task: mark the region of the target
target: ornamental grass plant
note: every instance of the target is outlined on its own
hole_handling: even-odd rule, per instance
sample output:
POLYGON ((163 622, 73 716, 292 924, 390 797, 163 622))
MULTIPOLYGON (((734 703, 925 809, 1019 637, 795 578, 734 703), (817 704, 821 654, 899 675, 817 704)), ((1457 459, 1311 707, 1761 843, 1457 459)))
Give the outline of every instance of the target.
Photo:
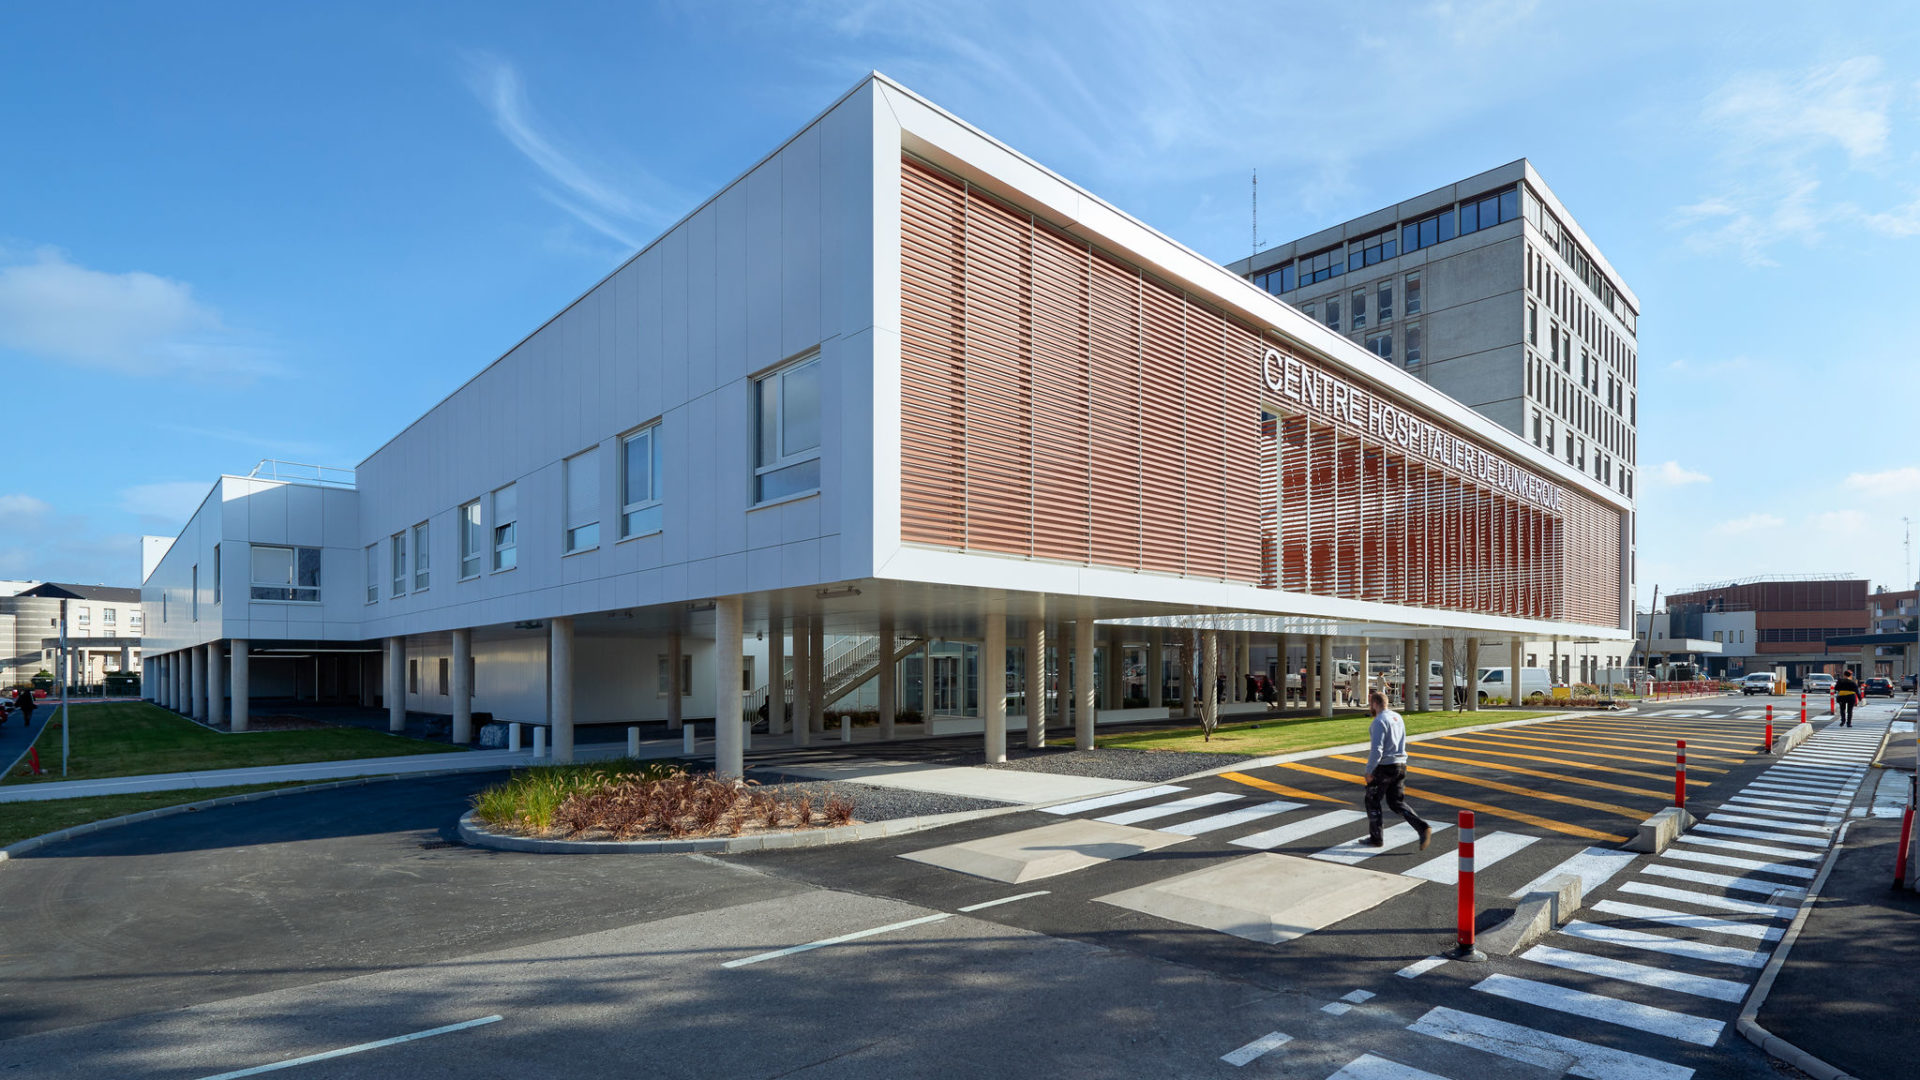
POLYGON ((575 838, 641 839, 734 836, 750 831, 841 826, 854 821, 853 801, 833 794, 817 806, 810 793, 764 787, 751 781, 690 774, 677 764, 620 761, 604 764, 542 767, 529 770, 474 796, 475 814, 491 828, 524 835, 575 838))

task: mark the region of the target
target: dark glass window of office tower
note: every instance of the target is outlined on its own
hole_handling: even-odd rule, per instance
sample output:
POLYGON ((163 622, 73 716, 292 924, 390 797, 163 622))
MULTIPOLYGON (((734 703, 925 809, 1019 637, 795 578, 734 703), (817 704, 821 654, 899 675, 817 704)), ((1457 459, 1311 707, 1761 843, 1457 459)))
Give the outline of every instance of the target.
POLYGON ((1351 297, 1351 307, 1352 329, 1359 330, 1365 327, 1367 323, 1367 294, 1364 288, 1352 290, 1351 297))
POLYGON ((1459 210, 1459 234, 1464 235, 1514 219, 1519 216, 1519 204, 1517 188, 1461 203, 1459 210))
POLYGON ((1352 242, 1349 246, 1348 269, 1353 272, 1398 256, 1398 244, 1391 229, 1373 236, 1352 242))
POLYGON ((1326 315, 1326 325, 1336 330, 1340 329, 1341 321, 1341 307, 1339 298, 1336 296, 1327 298, 1325 311, 1326 315))
POLYGON ((1456 214, 1453 207, 1402 226, 1401 247, 1403 252, 1409 252, 1452 239, 1456 234, 1456 214))
POLYGON ((1377 288, 1376 307, 1376 318, 1382 322, 1393 317, 1393 281, 1389 279, 1379 283, 1377 288))
POLYGON ((1409 367, 1416 366, 1422 359, 1422 342, 1421 327, 1418 322, 1407 324, 1404 331, 1404 364, 1409 367))
POLYGON ((1253 280, 1255 284, 1272 294, 1277 295, 1293 291, 1296 279, 1296 268, 1291 262, 1286 265, 1254 276, 1253 280))
POLYGON ((1422 294, 1421 279, 1418 273, 1407 275, 1405 290, 1405 314, 1410 316, 1420 313, 1422 309, 1422 294))
POLYGON ((1300 285, 1304 286, 1320 282, 1341 274, 1345 271, 1345 262, 1340 253, 1340 249, 1336 247, 1302 259, 1298 271, 1300 285))

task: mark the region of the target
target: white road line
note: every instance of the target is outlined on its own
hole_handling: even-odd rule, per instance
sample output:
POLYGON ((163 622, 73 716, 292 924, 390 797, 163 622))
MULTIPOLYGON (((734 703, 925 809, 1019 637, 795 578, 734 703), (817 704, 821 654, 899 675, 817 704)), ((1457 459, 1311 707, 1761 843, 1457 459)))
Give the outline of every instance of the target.
POLYGON ((1717 824, 1733 823, 1758 827, 1778 831, 1792 831, 1830 837, 1834 829, 1826 825, 1804 822, 1793 822, 1761 817, 1752 817, 1737 813, 1729 813, 1724 811, 1708 814, 1705 821, 1717 824))
POLYGON ((1050 890, 1040 890, 1001 898, 963 907, 956 909, 960 913, 968 913, 1039 896, 1048 895, 1050 890))
POLYGON ((1343 1015, 1352 1010, 1353 1004, 1343 1001, 1335 1001, 1321 1007, 1321 1011, 1333 1015, 1343 1015))
POLYGON ((1541 888, 1552 878, 1565 874, 1579 876, 1583 883, 1583 895, 1592 895, 1607 881, 1638 857, 1634 853, 1609 848, 1589 847, 1537 877, 1508 896, 1517 899, 1541 888))
POLYGON ((1161 827, 1158 831, 1185 836, 1195 836, 1236 826, 1292 810, 1304 807, 1304 803, 1284 801, 1271 801, 1253 806, 1191 821, 1161 827))
POLYGON ((1659 1060, 1449 1008, 1434 1007, 1407 1028, 1409 1030, 1513 1060, 1592 1080, 1691 1080, 1694 1070, 1659 1060))
POLYGON ((1728 804, 1756 805, 1810 811, 1829 812, 1833 809, 1831 800, 1783 799, 1771 794, 1754 795, 1739 794, 1728 798, 1728 804))
POLYGON ((758 954, 725 962, 722 968, 738 968, 777 958, 938 921, 952 917, 952 913, 940 913, 885 925, 769 952, 758 954))
MULTIPOLYGON (((1475 838, 1475 864, 1477 873, 1539 840, 1536 836, 1503 832, 1494 832, 1475 838)), ((1458 884, 1459 857, 1456 843, 1449 851, 1415 867, 1402 871, 1402 875, 1449 885, 1458 884)))
POLYGON ((1178 793, 1187 790, 1184 786, 1161 785, 1153 787, 1111 794, 1043 808, 1043 812, 1058 815, 1066 815, 1178 793))
POLYGON ((1765 830, 1724 825, 1703 822, 1694 826, 1692 833, 1707 833, 1719 836, 1735 836, 1820 849, 1831 846, 1827 837, 1812 837, 1775 830, 1765 830))
POLYGON ((1330 1076, 1327 1080, 1446 1080, 1446 1078, 1409 1066, 1370 1054, 1363 1054, 1330 1076))
POLYGON ((1594 912, 1629 918, 1765 941, 1777 941, 1782 935, 1782 931, 1775 927, 1744 923, 1709 916, 1697 915, 1666 909, 1605 900, 1593 905, 1594 912))
POLYGON ((1534 980, 1494 974, 1474 985, 1473 989, 1496 996, 1643 1031, 1659 1034, 1695 1045, 1710 1046, 1716 1043, 1724 1026, 1722 1022, 1534 980))
POLYGON ((1221 1060, 1238 1067, 1242 1067, 1290 1041, 1292 1036, 1276 1031, 1261 1037, 1221 1057, 1221 1060))
POLYGON ((1808 868, 1741 858, 1710 852, 1698 852, 1674 847, 1660 857, 1664 860, 1675 860, 1754 871, 1808 880, 1815 876, 1815 870, 1808 868))
POLYGON ((1742 790, 1747 792, 1792 795, 1805 798, 1832 799, 1838 798, 1844 789, 1844 785, 1832 788, 1798 783, 1789 784, 1784 782, 1755 779, 1742 790))
POLYGON ((1447 958, 1442 956, 1430 956, 1407 966, 1397 971, 1396 975, 1403 978, 1412 979, 1443 965, 1447 962, 1447 958))
POLYGON ((1561 949, 1546 945, 1537 945, 1520 955, 1522 959, 1545 965, 1720 1001, 1737 1002, 1745 996, 1748 984, 1731 980, 1688 974, 1592 954, 1561 949))
POLYGON ((499 1014, 380 1040, 201 1078, 201 1080, 233 1080, 310 1063, 381 1048, 499 1022, 503 1019, 499 1014))
POLYGON ((1562 927, 1558 933, 1582 939, 1753 969, 1764 968, 1770 954, 1765 951, 1744 949, 1664 936, 1618 927, 1575 920, 1562 927))
POLYGON ((1362 989, 1356 989, 1344 995, 1342 1000, 1356 1004, 1361 1004, 1378 995, 1373 992, 1362 989))
POLYGON ((1671 866, 1656 861, 1642 869, 1643 875, 1651 875, 1769 896, 1783 895, 1796 900, 1803 899, 1807 893, 1805 889, 1787 884, 1755 878, 1719 874, 1671 866))
POLYGON ((1210 792, 1168 802, 1103 816, 1095 820, 1116 824, 1126 825, 1189 812, 1209 806, 1240 800, 1243 796, 1230 792, 1210 792))
POLYGON ((1723 849, 1740 851, 1768 856, 1772 858, 1811 861, 1819 860, 1821 853, 1786 849, 1704 836, 1699 836, 1689 833, 1680 838, 1684 843, 1723 849))
POLYGON ((1724 812, 1732 812, 1744 815, 1760 816, 1772 820, 1790 821, 1823 824, 1837 819, 1833 812, 1782 811, 1749 804, 1748 800, 1733 798, 1722 804, 1720 810, 1724 812))
POLYGON ((1365 819, 1365 813, 1351 810, 1334 810, 1264 831, 1233 839, 1230 844, 1263 850, 1269 850, 1299 839, 1365 819))
MULTIPOLYGON (((1419 836, 1411 826, 1403 822, 1387 828, 1383 831, 1383 843, 1380 847, 1366 846, 1364 836, 1334 846, 1312 854, 1311 858, 1347 865, 1354 865, 1380 854, 1417 842, 1419 836)), ((1434 823, 1430 826, 1436 835, 1449 828, 1446 824, 1434 823)))
POLYGON ((1718 895, 1639 882, 1630 882, 1620 887, 1621 893, 1681 902, 1747 915, 1761 915, 1790 920, 1796 912, 1796 907, 1760 903, 1724 897, 1718 895))

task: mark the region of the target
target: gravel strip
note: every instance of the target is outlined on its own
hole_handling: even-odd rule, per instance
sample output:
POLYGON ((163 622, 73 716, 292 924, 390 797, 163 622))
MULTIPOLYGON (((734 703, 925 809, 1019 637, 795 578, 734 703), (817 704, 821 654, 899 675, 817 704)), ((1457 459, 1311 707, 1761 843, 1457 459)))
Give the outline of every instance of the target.
POLYGON ((847 782, 830 782, 814 780, 794 780, 780 783, 779 774, 755 770, 750 773, 750 779, 760 780, 769 791, 791 796, 808 794, 818 807, 835 794, 854 803, 854 817, 856 821, 870 822, 1000 807, 1008 805, 997 801, 934 793, 921 792, 847 782))
POLYGON ((1251 755, 1228 753, 1195 753, 1100 748, 1086 751, 1072 750, 1032 752, 999 764, 982 766, 988 768, 1147 782, 1159 782, 1250 759, 1251 755))

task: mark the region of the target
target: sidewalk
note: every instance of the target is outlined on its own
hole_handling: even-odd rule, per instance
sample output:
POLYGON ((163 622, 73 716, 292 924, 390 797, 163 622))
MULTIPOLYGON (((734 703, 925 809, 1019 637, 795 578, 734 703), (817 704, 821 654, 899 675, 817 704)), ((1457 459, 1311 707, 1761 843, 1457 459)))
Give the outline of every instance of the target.
MULTIPOLYGON (((1920 1059, 1920 1026, 1912 1023, 1913 973, 1920 968, 1920 894, 1892 886, 1900 822, 1894 802, 1904 802, 1910 771, 1874 770, 1863 787, 1865 817, 1852 818, 1844 844, 1818 899, 1758 1015, 1758 1023, 1773 1034, 1845 1073, 1868 1080, 1886 1080, 1913 1075, 1914 1062, 1920 1059)), ((1897 731, 1883 760, 1912 769, 1912 733, 1897 731), (1907 757, 1895 758, 1892 749, 1904 742, 1907 757)))

